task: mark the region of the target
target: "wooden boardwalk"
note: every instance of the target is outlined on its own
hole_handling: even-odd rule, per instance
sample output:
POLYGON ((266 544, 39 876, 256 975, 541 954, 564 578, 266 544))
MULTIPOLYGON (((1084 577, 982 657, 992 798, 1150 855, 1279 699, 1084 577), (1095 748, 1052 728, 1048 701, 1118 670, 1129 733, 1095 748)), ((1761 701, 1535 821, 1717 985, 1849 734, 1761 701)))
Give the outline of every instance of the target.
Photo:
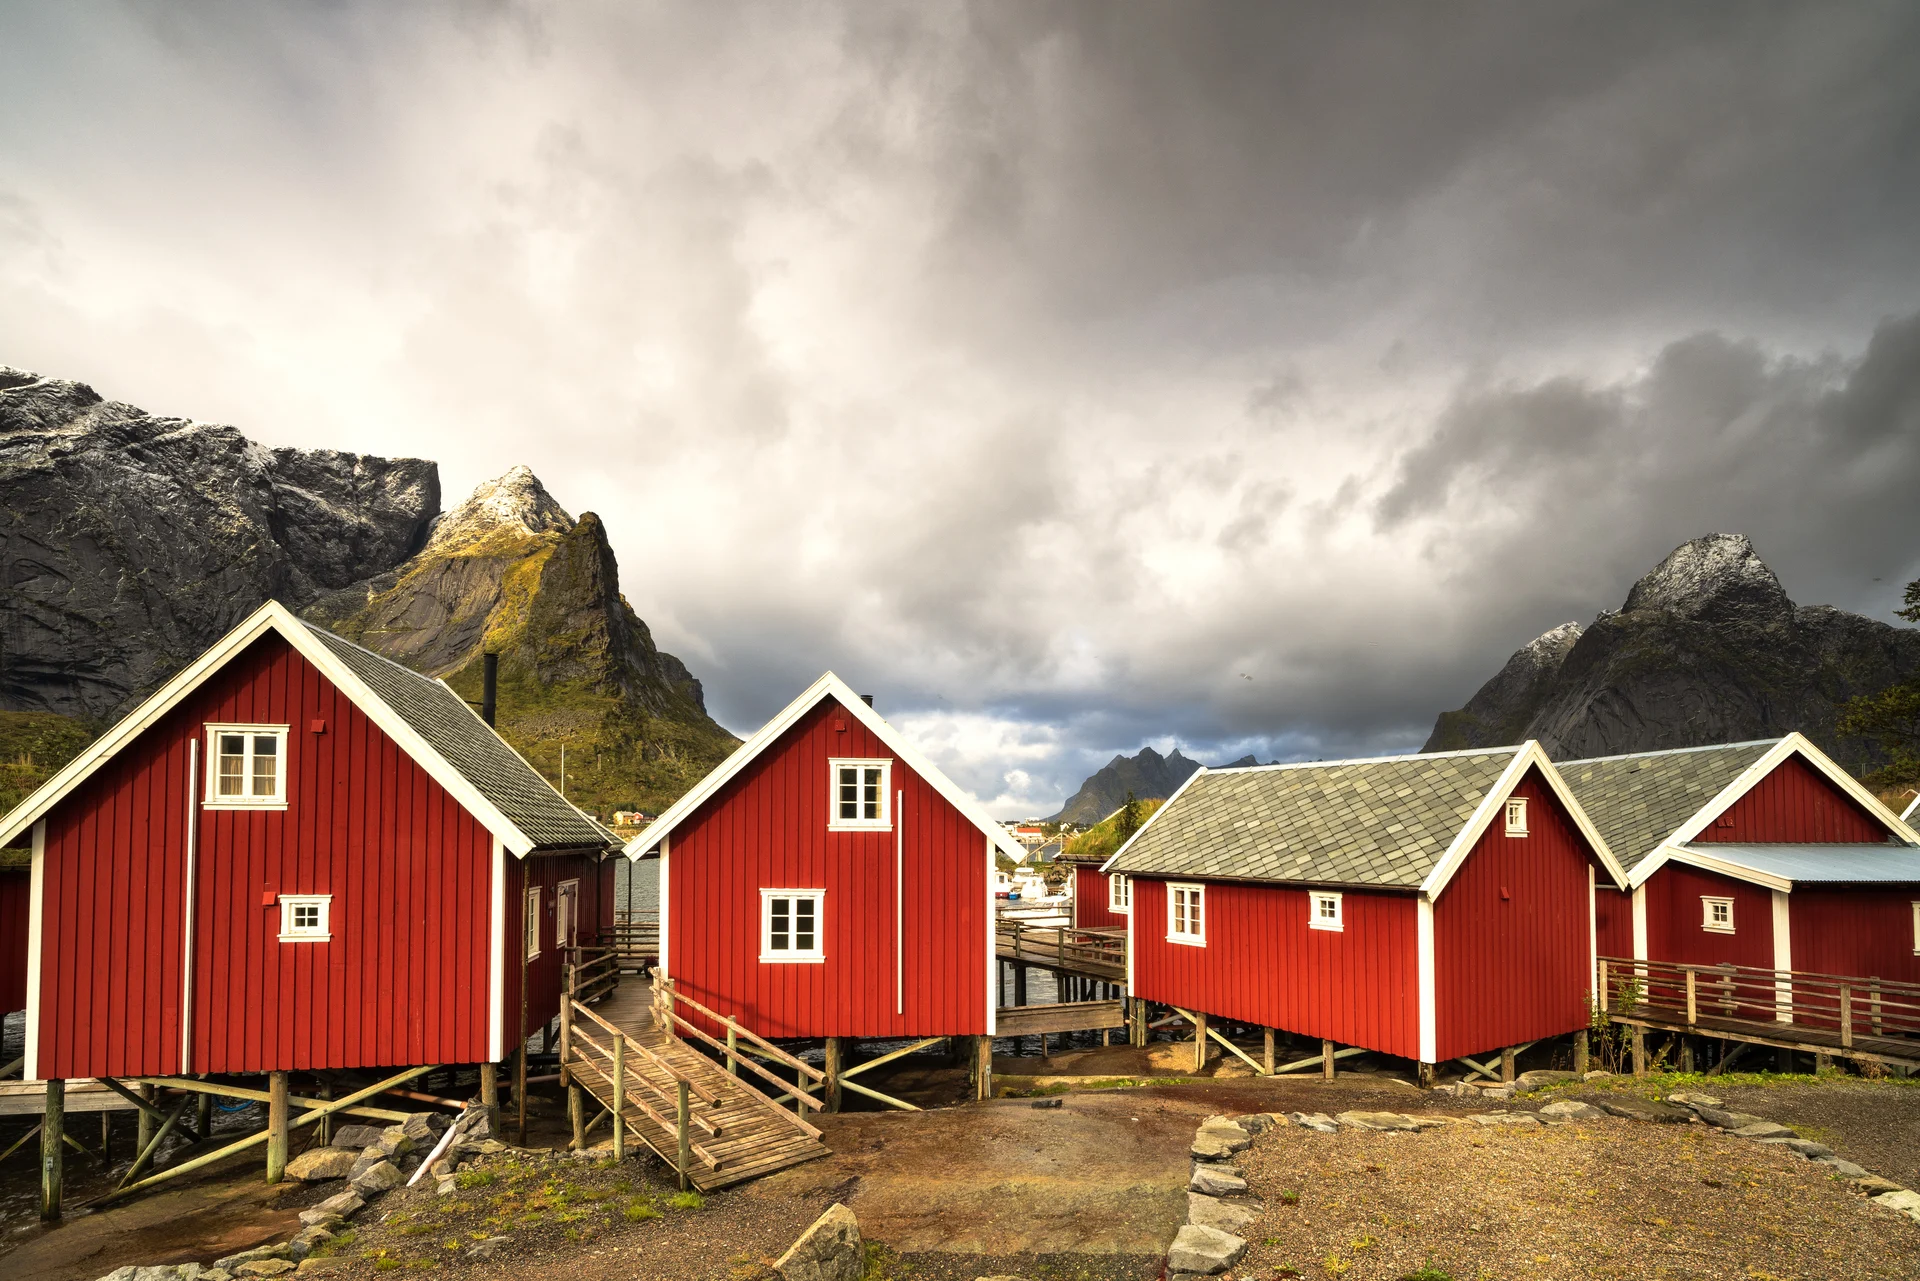
POLYGON ((995 925, 996 953, 1000 960, 1035 965, 1061 973, 1121 984, 1126 982, 1125 929, 1083 929, 1029 926, 1019 920, 998 920, 995 925))
MULTIPOLYGON (((628 976, 590 1005, 573 1002, 562 1048, 563 1072, 606 1110, 613 1111, 615 1078, 623 1075, 626 1085, 619 1111, 628 1134, 641 1140, 673 1169, 681 1161, 680 1087, 686 1086, 687 1182, 705 1193, 827 1155, 819 1130, 749 1082, 749 1074, 737 1076, 679 1035, 669 1035, 657 1017, 653 989, 645 979, 628 976)), ((735 1061, 753 1064, 741 1054, 735 1061)))
POLYGON ((1106 1030, 1126 1027, 1125 1003, 1120 1000, 1108 1000, 1017 1006, 1001 1006, 996 1013, 996 1034, 1001 1038, 1090 1030, 1106 1030))

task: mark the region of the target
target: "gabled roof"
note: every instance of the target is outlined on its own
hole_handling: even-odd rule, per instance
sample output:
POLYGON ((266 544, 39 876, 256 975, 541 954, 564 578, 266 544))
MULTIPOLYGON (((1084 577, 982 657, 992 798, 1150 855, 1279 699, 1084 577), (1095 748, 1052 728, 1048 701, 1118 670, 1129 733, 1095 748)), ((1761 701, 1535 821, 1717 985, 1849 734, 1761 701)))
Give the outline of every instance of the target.
POLYGON ((1920 819, 1920 795, 1917 795, 1901 815, 1902 821, 1912 825, 1916 819, 1920 819))
POLYGON ((636 861, 655 851, 663 839, 823 700, 832 699, 886 745, 899 760, 919 776, 992 841, 995 847, 1017 861, 1024 860, 1028 851, 978 804, 909 744, 838 676, 829 670, 746 741, 738 749, 627 844, 624 852, 636 861))
POLYGON ((1641 885, 1788 757, 1797 756, 1887 826, 1895 843, 1920 846, 1920 835, 1801 733, 1792 732, 1780 738, 1725 745, 1670 750, 1564 762, 1561 771, 1587 811, 1626 864, 1632 886, 1641 885))
POLYGON ((1689 843, 1670 852, 1669 859, 1786 891, 1798 884, 1920 884, 1920 847, 1889 844, 1804 844, 1770 843, 1737 844, 1717 843, 1689 843))
POLYGON ((1618 884, 1625 877, 1536 742, 1521 746, 1367 759, 1197 771, 1104 866, 1104 870, 1138 874, 1410 889, 1437 896, 1528 770, 1537 766, 1618 884))
POLYGON ((147 699, 0 821, 0 844, 12 839, 261 636, 273 631, 309 661, 512 852, 523 856, 537 849, 611 848, 619 842, 555 790, 449 687, 299 618, 275 601, 267 602, 147 699))

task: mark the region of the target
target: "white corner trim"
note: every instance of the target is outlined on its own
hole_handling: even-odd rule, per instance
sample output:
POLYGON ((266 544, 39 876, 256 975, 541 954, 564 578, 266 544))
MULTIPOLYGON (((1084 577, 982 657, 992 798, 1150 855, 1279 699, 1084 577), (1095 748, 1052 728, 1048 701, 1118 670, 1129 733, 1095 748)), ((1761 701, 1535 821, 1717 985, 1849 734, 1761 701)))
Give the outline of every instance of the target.
POLYGON ((1125 843, 1101 865, 1099 870, 1103 873, 1109 872, 1115 864, 1152 825, 1171 809, 1184 792, 1197 780, 1210 772, 1206 766, 1200 766, 1183 781, 1159 808, 1155 810, 1125 843))
POLYGON ((488 1062, 498 1063, 504 1056, 503 1024, 506 930, 506 867, 504 846, 497 835, 491 843, 490 868, 491 889, 489 919, 490 940, 488 985, 489 995, 488 1038, 488 1062))
POLYGON ((659 914, 659 957, 656 969, 661 978, 671 978, 671 973, 669 965, 670 951, 671 900, 670 889, 670 842, 663 836, 660 846, 658 884, 659 914))
POLYGON ((986 1013, 985 1027, 987 1036, 991 1039, 997 1030, 997 993, 998 967, 996 925, 995 875, 997 868, 995 857, 996 847, 992 836, 983 834, 985 853, 985 945, 986 967, 985 1001, 986 1013))
POLYGON ((1597 875, 1593 867, 1589 863, 1589 918, 1588 922, 1589 934, 1589 995, 1597 999, 1598 985, 1597 916, 1597 875))
POLYGON ((896 840, 895 875, 896 887, 895 899, 896 1015, 904 1015, 904 944, 903 921, 904 881, 903 851, 904 847, 904 789, 896 793, 893 815, 896 840))
POLYGON ((1437 1062, 1437 1012, 1434 925, 1433 917, 1434 905, 1430 898, 1422 894, 1416 902, 1418 985, 1418 1037, 1419 1061, 1430 1064, 1437 1062))
POLYGON ((1668 862, 1680 863, 1777 891, 1791 891, 1795 885, 1791 879, 1749 868, 1728 859, 1705 852, 1698 847, 1680 848, 1671 844, 1664 844, 1637 866, 1630 879, 1637 885, 1643 885, 1668 862))
POLYGON ((1772 914, 1774 967, 1777 972, 1776 983, 1777 1018, 1782 1022, 1792 1023, 1792 981, 1784 974, 1793 969, 1790 898, 1787 892, 1776 890, 1772 894, 1772 914))
POLYGON ((1645 885, 1641 884, 1632 889, 1632 915, 1633 959, 1637 961, 1649 960, 1646 891, 1645 885))
POLYGON ((40 1081, 38 1052, 40 1028, 43 939, 43 912, 45 885, 45 852, 46 822, 41 818, 32 826, 29 902, 27 972, 27 1006, 24 1050, 23 1081, 40 1081))
POLYGON ((180 1046, 180 1070, 183 1075, 192 1073, 191 1056, 195 946, 195 919, 197 835, 197 819, 201 807, 195 802, 199 794, 198 735, 187 738, 189 762, 186 796, 182 939, 182 984, 180 1046))

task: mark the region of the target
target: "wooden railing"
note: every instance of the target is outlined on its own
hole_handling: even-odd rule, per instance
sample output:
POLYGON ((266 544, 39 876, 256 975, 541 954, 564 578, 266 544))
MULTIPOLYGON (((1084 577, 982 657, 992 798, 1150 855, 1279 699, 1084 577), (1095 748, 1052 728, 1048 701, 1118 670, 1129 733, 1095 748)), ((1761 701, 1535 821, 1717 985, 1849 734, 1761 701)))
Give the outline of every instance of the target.
POLYGON ((1723 965, 1690 965, 1601 956, 1597 961, 1600 1010, 1623 1018, 1640 1008, 1681 1016, 1689 1027, 1706 1020, 1730 1020, 1773 1025, 1796 1025, 1839 1032, 1841 1047, 1852 1047, 1856 1036, 1890 1039, 1920 1038, 1920 985, 1867 977, 1723 965))
POLYGON ((995 926, 997 948, 1003 959, 1027 961, 1064 970, 1125 971, 1125 942, 1115 937, 1061 927, 1036 927, 1017 920, 1001 920, 995 926))
POLYGON ((607 1104, 612 1117, 615 1159, 624 1159, 628 1128, 628 1105, 676 1140, 678 1172, 682 1189, 689 1187, 690 1162, 696 1158, 710 1170, 719 1167, 719 1158, 692 1137, 695 1130, 718 1138, 722 1129, 711 1117, 695 1110, 696 1098, 709 1113, 720 1105, 717 1097, 693 1078, 676 1070, 671 1063, 570 996, 562 1005, 562 1061, 577 1083, 607 1104), (588 1024, 600 1030, 600 1037, 588 1030, 588 1024))
POLYGON ((660 958, 660 932, 659 913, 657 909, 616 909, 612 929, 603 933, 601 942, 618 954, 621 964, 626 968, 642 967, 660 958))
POLYGON ((655 1021, 670 1036, 680 1037, 683 1032, 720 1053, 729 1074, 737 1076, 742 1067, 778 1087, 781 1093, 767 1102, 776 1112, 818 1138, 821 1132, 804 1120, 808 1107, 821 1111, 823 1104, 810 1090, 825 1083, 825 1072, 784 1051, 729 1016, 723 1016, 693 998, 678 993, 672 980, 655 971, 653 975, 655 1021), (679 1010, 687 1006, 724 1031, 724 1042, 689 1020, 679 1010), (763 1066, 759 1059, 768 1060, 794 1071, 797 1078, 791 1083, 763 1066), (789 1115, 777 1107, 777 1102, 789 1096, 794 1100, 796 1115, 789 1115), (751 1048, 751 1053, 741 1050, 742 1042, 751 1048))
POLYGON ((565 950, 564 986, 569 996, 583 1003, 596 1001, 614 990, 619 981, 620 958, 616 950, 610 947, 573 947, 565 950))

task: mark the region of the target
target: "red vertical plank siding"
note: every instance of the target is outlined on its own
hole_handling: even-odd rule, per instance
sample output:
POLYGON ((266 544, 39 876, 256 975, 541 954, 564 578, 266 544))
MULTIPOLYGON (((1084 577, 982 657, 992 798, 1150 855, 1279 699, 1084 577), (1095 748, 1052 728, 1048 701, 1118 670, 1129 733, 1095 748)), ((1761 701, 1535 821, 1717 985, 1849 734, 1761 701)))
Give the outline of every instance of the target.
POLYGON ((1771 969, 1774 965, 1772 892, 1767 888, 1670 861, 1645 882, 1648 959, 1676 964, 1731 964, 1771 969), (1707 931, 1703 927, 1702 896, 1729 897, 1734 900, 1734 934, 1707 931))
POLYGON ((1920 901, 1920 885, 1862 887, 1798 887, 1790 894, 1792 961, 1796 971, 1845 976, 1863 976, 1920 984, 1920 940, 1915 937, 1914 904, 1920 901))
POLYGON ((668 969, 680 991, 769 1037, 857 1036, 882 1037, 978 1034, 986 1030, 988 876, 985 835, 903 762, 894 758, 890 786, 905 797, 894 817, 902 843, 901 931, 895 928, 895 831, 829 832, 830 758, 892 758, 884 743, 830 699, 806 715, 679 827, 671 836, 666 910, 670 913, 668 969), (824 889, 821 928, 825 960, 820 963, 760 963, 761 889, 824 889), (904 986, 902 1011, 896 1012, 896 945, 904 986))
POLYGON ((1586 998, 1591 986, 1589 958, 1589 846, 1537 769, 1529 772, 1511 794, 1528 798, 1528 836, 1507 836, 1501 816, 1494 820, 1434 902, 1436 1062, 1578 1030, 1587 1023, 1586 998))
POLYGON ((1343 894, 1343 932, 1310 929, 1308 889, 1207 881, 1204 906, 1205 947, 1168 942, 1166 881, 1136 876, 1132 889, 1133 995, 1242 1022, 1407 1057, 1418 1055, 1418 981, 1416 901, 1413 895, 1351 891, 1343 894))
POLYGON ((1615 889, 1610 879, 1602 875, 1595 892, 1596 955, 1620 958, 1633 958, 1632 891, 1622 892, 1615 889))
MULTIPOLYGON (((534 1034, 559 1014, 564 958, 556 940, 558 885, 567 880, 579 881, 577 941, 584 947, 594 943, 601 872, 594 856, 577 854, 532 855, 523 869, 519 900, 508 900, 509 921, 518 920, 516 902, 523 903, 527 887, 540 887, 539 932, 539 955, 527 962, 528 1006, 526 1014, 528 1035, 534 1034)), ((516 933, 508 954, 508 964, 514 971, 514 1003, 509 1006, 507 1045, 512 1047, 519 1014, 517 988, 520 953, 512 950, 525 936, 516 933)))
POLYGON ((1128 915, 1114 912, 1110 909, 1109 878, 1100 872, 1098 864, 1075 864, 1074 897, 1075 925, 1081 928, 1126 928, 1129 921, 1128 915))
POLYGON ((0 1014, 26 1009, 28 917, 30 897, 30 873, 27 868, 0 868, 0 1014))
POLYGON ((53 809, 47 816, 39 1071, 55 1078, 179 1071, 187 807, 190 789, 198 812, 194 923, 193 1072, 234 1072, 477 1061, 485 1057, 490 835, 366 716, 277 635, 250 645, 53 809), (200 808, 206 767, 204 724, 288 724, 286 811, 200 808), (331 893, 330 941, 280 943, 278 907, 263 894, 331 893), (200 744, 202 778, 188 779, 188 743, 200 744))
POLYGON ((1889 837, 1888 827, 1797 755, 1787 757, 1693 839, 1703 842, 1879 843, 1889 837))

